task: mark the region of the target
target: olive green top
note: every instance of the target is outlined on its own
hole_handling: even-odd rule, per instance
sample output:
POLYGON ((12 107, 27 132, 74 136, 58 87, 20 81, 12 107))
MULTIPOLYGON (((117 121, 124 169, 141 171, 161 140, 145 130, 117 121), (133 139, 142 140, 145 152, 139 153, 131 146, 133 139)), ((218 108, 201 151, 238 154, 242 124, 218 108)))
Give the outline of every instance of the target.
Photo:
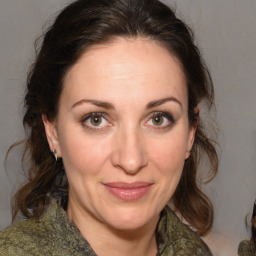
MULTIPOLYGON (((24 220, 10 226, 0 232, 0 255, 9 256, 84 256, 96 256, 96 254, 88 243, 83 237, 76 226, 69 219, 66 213, 53 199, 51 203, 48 207, 38 221, 31 219, 24 220)), ((179 220, 177 216, 167 206, 161 214, 159 223, 157 227, 156 233, 158 248, 158 252, 157 256, 182 256, 186 255, 193 256, 213 256, 205 243, 201 240, 197 234, 179 220)))
POLYGON ((239 244, 238 251, 238 255, 241 256, 256 256, 256 246, 252 241, 248 240, 244 240, 239 244))

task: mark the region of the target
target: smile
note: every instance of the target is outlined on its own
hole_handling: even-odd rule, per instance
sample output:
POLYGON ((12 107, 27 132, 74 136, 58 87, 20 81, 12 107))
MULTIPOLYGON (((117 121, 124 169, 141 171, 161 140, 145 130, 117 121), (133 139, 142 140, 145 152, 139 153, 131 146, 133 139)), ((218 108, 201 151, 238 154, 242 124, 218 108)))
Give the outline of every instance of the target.
POLYGON ((118 198, 124 201, 134 201, 139 199, 146 195, 150 190, 151 189, 153 184, 151 183, 140 182, 130 183, 117 182, 113 183, 109 183, 103 184, 108 191, 113 195, 118 198))

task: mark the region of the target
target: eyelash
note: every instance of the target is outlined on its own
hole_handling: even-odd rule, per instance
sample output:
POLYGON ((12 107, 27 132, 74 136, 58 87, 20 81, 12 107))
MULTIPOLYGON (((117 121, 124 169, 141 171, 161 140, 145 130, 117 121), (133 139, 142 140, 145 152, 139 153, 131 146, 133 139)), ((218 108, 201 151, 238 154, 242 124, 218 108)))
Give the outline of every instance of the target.
MULTIPOLYGON (((145 122, 148 123, 151 119, 151 122, 153 118, 160 117, 166 118, 169 123, 166 125, 157 127, 159 126, 156 125, 149 125, 145 124, 148 126, 153 126, 153 129, 166 129, 175 124, 175 122, 176 122, 174 118, 170 113, 164 112, 153 112, 150 116, 150 118, 145 122)), ((98 127, 93 125, 90 126, 86 124, 86 121, 90 120, 90 118, 95 117, 100 117, 106 120, 106 121, 110 124, 106 126, 112 126, 108 120, 105 113, 101 112, 92 112, 83 117, 81 121, 81 125, 86 128, 89 129, 96 130, 100 130, 104 128, 104 125, 103 127, 101 126, 98 127)))
POLYGON ((167 119, 169 123, 168 124, 164 126, 160 126, 154 125, 154 128, 152 129, 167 129, 173 125, 174 125, 176 121, 175 121, 174 117, 170 113, 164 112, 156 112, 152 113, 150 117, 147 122, 148 122, 154 118, 158 117, 162 117, 167 119))
MULTIPOLYGON (((103 128, 101 127, 97 128, 97 126, 90 126, 86 124, 86 121, 90 120, 90 118, 95 117, 101 117, 105 119, 107 122, 106 114, 101 112, 93 112, 91 113, 90 113, 83 117, 81 121, 82 126, 88 129, 97 130, 99 130, 103 128)), ((110 124, 109 126, 111 126, 110 124)))

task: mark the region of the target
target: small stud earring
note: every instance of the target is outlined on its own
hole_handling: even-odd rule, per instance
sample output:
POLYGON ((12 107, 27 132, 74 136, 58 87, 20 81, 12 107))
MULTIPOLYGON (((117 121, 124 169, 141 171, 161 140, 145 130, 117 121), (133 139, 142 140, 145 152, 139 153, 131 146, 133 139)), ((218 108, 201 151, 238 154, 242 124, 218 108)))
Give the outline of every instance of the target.
POLYGON ((57 162, 58 158, 57 151, 54 149, 53 148, 52 152, 57 162))

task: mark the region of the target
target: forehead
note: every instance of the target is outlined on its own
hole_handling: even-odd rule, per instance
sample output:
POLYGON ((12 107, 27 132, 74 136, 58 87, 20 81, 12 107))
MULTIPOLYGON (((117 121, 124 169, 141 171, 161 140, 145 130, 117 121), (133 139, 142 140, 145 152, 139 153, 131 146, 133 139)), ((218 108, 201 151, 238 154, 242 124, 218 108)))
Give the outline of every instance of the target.
POLYGON ((73 101, 78 100, 82 97, 91 97, 106 101, 110 101, 122 98, 129 98, 133 101, 137 99, 153 100, 157 97, 175 96, 181 99, 179 100, 187 101, 187 92, 185 75, 178 60, 164 47, 158 43, 147 39, 126 39, 120 38, 105 44, 94 45, 85 51, 75 65, 68 71, 64 80, 63 96, 68 96, 68 100, 73 101))

